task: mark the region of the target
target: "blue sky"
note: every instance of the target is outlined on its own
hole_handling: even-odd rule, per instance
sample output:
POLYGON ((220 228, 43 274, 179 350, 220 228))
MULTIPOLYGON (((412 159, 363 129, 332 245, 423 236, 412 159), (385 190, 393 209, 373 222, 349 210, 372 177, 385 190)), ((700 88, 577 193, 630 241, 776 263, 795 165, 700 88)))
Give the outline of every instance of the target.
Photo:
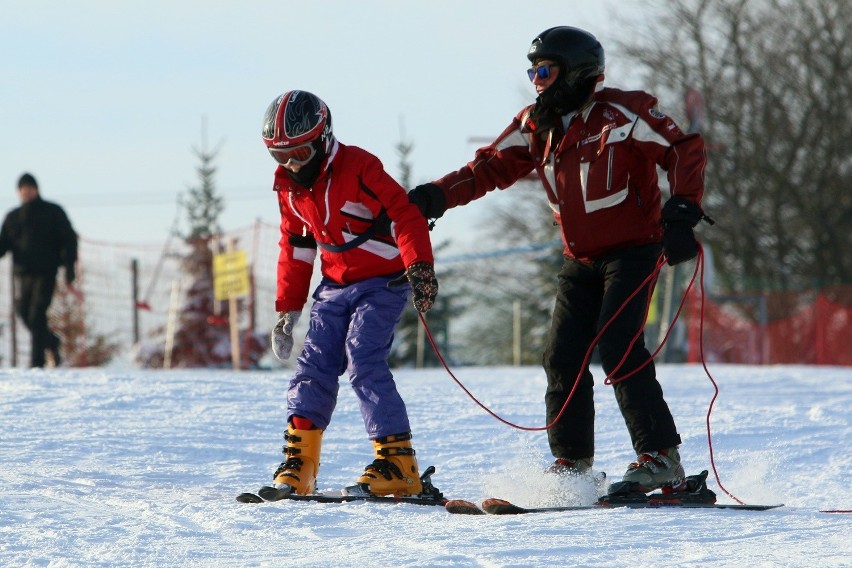
MULTIPOLYGON (((197 183, 195 148, 202 147, 202 124, 206 116, 208 147, 220 146, 216 184, 227 205, 221 220, 226 230, 249 225, 257 219, 277 223, 278 213, 270 187, 274 164, 260 140, 261 119, 269 102, 281 92, 297 88, 312 91, 327 102, 333 114, 335 133, 342 142, 363 147, 381 158, 390 174, 399 176, 396 146, 402 137, 413 143, 413 182, 432 180, 468 162, 479 143, 470 139, 497 135, 520 108, 535 98, 526 76, 528 46, 535 35, 553 25, 573 25, 592 31, 606 47, 636 31, 617 22, 636 22, 647 10, 639 0, 535 0, 533 10, 511 0, 471 1, 344 0, 211 2, 183 0, 49 2, 0 1, 0 213, 17 206, 16 181, 24 170, 38 178, 44 198, 63 204, 83 238, 124 243, 164 241, 177 214, 177 196, 197 183)), ((468 224, 483 208, 474 206, 450 212, 435 237, 446 237, 468 224)), ((608 48, 608 83, 619 87, 617 54, 608 48)))

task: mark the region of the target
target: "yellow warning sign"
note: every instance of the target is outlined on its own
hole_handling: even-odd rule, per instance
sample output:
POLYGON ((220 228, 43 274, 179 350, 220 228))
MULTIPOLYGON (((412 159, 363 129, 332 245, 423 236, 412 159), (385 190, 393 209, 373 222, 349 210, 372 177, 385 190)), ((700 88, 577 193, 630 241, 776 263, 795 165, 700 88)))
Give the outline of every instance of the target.
POLYGON ((247 262, 247 257, 245 251, 235 251, 214 255, 213 262, 214 294, 215 300, 226 300, 237 297, 249 295, 249 276, 247 262))

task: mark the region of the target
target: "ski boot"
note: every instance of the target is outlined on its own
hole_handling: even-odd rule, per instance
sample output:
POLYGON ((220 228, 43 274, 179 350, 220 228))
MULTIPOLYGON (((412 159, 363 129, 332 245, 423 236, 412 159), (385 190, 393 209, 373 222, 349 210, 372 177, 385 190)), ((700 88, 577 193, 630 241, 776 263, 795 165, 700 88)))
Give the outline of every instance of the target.
POLYGON ((285 437, 286 444, 283 449, 286 458, 277 469, 273 475, 274 485, 276 489, 287 491, 302 495, 306 495, 314 492, 320 461, 319 463, 323 430, 317 429, 301 430, 288 423, 287 433, 285 437))
POLYGON ((418 495, 424 490, 414 450, 411 444, 411 433, 402 433, 378 438, 373 441, 376 459, 369 465, 365 467, 365 471, 358 480, 358 484, 366 491, 378 496, 394 495, 399 496, 409 496, 418 495))
POLYGON ((558 458, 544 471, 547 473, 561 475, 579 476, 590 472, 593 464, 593 458, 579 458, 575 459, 563 458, 558 458))
POLYGON ((638 455, 636 461, 629 465, 623 478, 623 482, 633 484, 637 491, 647 493, 662 487, 663 492, 678 492, 686 489, 685 472, 681 462, 677 446, 657 451, 645 452, 638 455))

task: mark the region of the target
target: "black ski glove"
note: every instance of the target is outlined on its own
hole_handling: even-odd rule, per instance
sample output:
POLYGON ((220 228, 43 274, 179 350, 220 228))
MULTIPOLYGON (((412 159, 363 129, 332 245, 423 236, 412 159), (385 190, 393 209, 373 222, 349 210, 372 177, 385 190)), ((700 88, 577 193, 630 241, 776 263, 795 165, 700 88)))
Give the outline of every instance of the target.
POLYGON ((694 258, 698 255, 699 247, 693 229, 698 222, 705 217, 703 211, 699 206, 680 196, 673 196, 665 204, 662 210, 663 233, 662 246, 669 265, 673 266, 694 258))
POLYGON ((388 283, 388 287, 404 285, 406 281, 410 284, 413 292, 413 303, 415 308, 418 312, 425 313, 429 311, 432 307, 436 298, 438 290, 438 282, 436 278, 433 265, 427 262, 417 262, 408 267, 404 274, 388 283))
POLYGON ((430 219, 436 219, 441 217, 446 210, 446 200, 442 189, 438 186, 431 183, 418 185, 408 192, 409 201, 417 206, 425 218, 430 219))
POLYGON ((692 228, 681 223, 673 223, 665 226, 662 241, 663 250, 666 256, 668 265, 673 266, 692 259, 696 257, 698 253, 699 247, 692 228))

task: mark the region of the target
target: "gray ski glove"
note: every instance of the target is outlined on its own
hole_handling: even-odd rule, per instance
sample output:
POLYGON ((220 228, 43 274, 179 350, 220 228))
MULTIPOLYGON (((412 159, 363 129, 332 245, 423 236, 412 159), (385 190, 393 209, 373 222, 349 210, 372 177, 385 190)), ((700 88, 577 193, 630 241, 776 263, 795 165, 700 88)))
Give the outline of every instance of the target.
POLYGON ((301 315, 301 311, 290 311, 286 312, 279 312, 279 318, 277 323, 271 333, 271 346, 274 354, 278 360, 283 361, 289 358, 293 347, 294 341, 292 336, 293 330, 301 315))

